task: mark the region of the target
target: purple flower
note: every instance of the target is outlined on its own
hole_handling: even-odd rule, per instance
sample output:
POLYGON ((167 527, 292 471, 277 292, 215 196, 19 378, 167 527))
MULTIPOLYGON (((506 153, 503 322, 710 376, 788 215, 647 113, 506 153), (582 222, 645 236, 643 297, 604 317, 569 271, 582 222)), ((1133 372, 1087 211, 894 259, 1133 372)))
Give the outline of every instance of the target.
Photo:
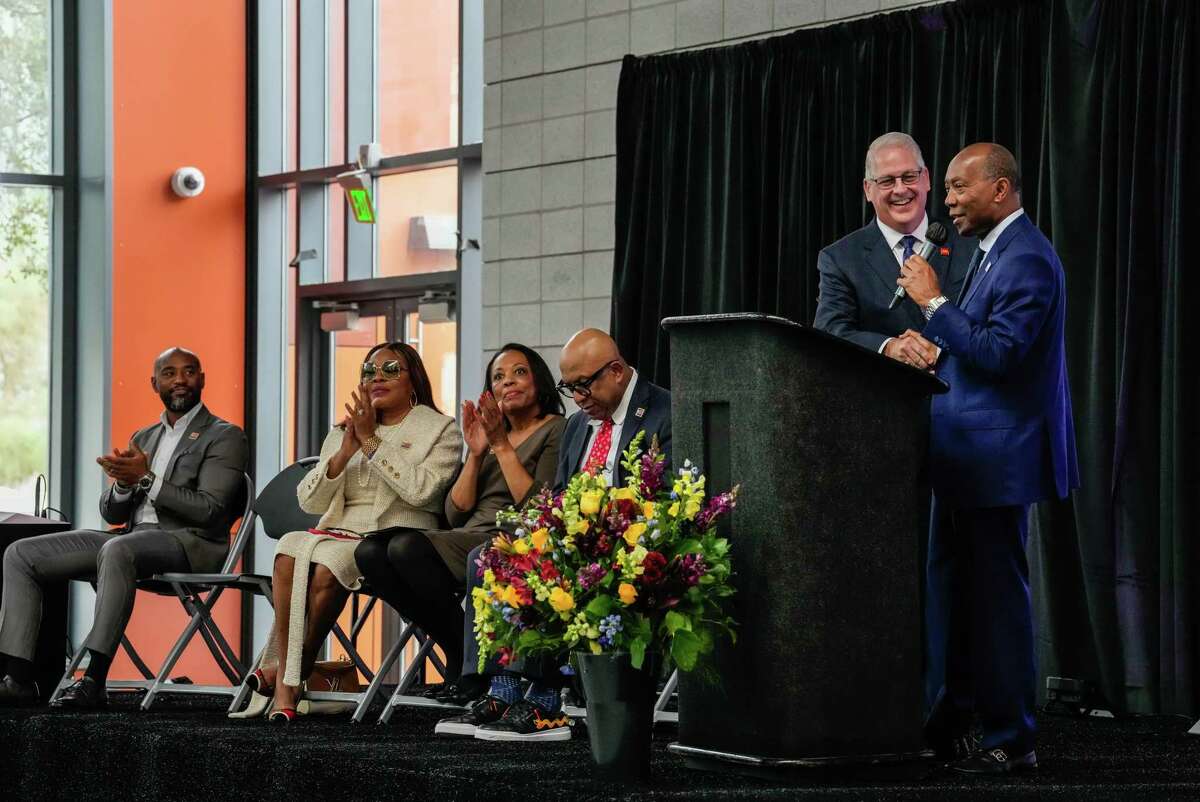
POLYGON ((710 498, 703 509, 698 513, 694 521, 697 530, 704 533, 716 520, 732 511, 736 505, 736 500, 738 488, 732 490, 710 498))
POLYGON ((608 570, 596 562, 580 570, 577 576, 577 580, 581 589, 587 590, 594 586, 601 581, 608 570))
POLYGON ((707 571, 707 566, 702 555, 690 553, 685 555, 680 559, 679 568, 679 574, 682 581, 689 587, 698 584, 701 578, 707 571))

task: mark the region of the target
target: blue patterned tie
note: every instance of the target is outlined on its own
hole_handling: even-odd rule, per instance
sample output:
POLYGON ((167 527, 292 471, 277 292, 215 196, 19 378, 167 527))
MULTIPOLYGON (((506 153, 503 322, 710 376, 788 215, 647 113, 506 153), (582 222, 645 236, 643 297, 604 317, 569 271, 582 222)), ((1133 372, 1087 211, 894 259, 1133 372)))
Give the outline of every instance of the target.
POLYGON ((902 237, 901 242, 903 244, 902 263, 908 260, 914 253, 917 240, 913 235, 906 235, 902 237))

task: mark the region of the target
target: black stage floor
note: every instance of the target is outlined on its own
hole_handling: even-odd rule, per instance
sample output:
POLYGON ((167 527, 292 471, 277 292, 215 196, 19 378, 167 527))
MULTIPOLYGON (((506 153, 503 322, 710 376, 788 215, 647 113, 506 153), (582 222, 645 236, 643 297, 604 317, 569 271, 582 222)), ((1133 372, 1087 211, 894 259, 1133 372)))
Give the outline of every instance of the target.
POLYGON ((774 780, 694 771, 665 749, 676 733, 672 725, 658 725, 654 747, 652 784, 632 792, 593 780, 586 736, 581 730, 569 743, 517 745, 434 737, 431 729, 443 711, 414 708, 398 710, 389 726, 354 725, 344 716, 306 718, 288 727, 224 719, 219 701, 196 697, 161 700, 151 713, 139 713, 125 695, 102 714, 55 713, 44 709, 0 710, 0 799, 253 800, 494 800, 538 802, 640 798, 686 800, 763 799, 963 800, 967 799, 1200 800, 1200 737, 1185 735, 1190 723, 1182 718, 1079 719, 1042 716, 1038 752, 1042 765, 1038 772, 1015 779, 964 781, 933 765, 919 765, 891 776, 852 771, 835 774, 800 773, 774 780))

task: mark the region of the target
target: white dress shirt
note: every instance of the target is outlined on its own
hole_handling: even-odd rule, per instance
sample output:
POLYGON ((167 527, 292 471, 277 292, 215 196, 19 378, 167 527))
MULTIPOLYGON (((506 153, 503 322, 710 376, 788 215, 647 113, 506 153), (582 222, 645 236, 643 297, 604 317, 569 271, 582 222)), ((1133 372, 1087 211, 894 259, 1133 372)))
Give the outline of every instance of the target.
MULTIPOLYGON (((155 474, 155 480, 147 494, 147 498, 134 510, 130 520, 130 524, 157 524, 159 520, 153 503, 161 489, 170 460, 191 423, 203 407, 202 402, 179 418, 173 427, 169 422, 165 410, 160 419, 163 429, 154 453, 150 467, 150 471, 155 474)), ((134 491, 123 492, 118 488, 114 488, 114 500, 122 501, 130 497, 134 491)))
MULTIPOLYGON (((608 485, 612 485, 619 452, 624 420, 627 416, 630 400, 638 379, 637 369, 630 368, 631 377, 628 385, 617 408, 612 413, 613 426, 610 447, 606 457, 603 474, 608 485)), ((586 462, 591 451, 591 447, 597 436, 602 420, 591 419, 588 424, 591 430, 582 453, 580 464, 576 466, 577 470, 581 469, 586 462)))
MULTIPOLYGON (((979 248, 984 252, 985 256, 994 246, 996 242, 1006 228, 1014 222, 1019 216, 1023 214, 1023 208, 1019 208, 999 222, 979 243, 979 248)), ((974 277, 973 281, 978 280, 979 276, 978 274, 974 277)), ((987 260, 985 259, 981 261, 981 270, 983 267, 982 262, 987 260)))
MULTIPOLYGON (((906 235, 892 228, 876 217, 876 222, 899 266, 903 265, 904 259, 903 255, 904 249, 902 240, 906 235)), ((913 245, 914 254, 924 244, 929 223, 927 215, 924 215, 918 226, 911 234, 916 240, 913 245)), ((887 344, 894 337, 888 337, 881 344, 877 352, 882 354, 887 344)))

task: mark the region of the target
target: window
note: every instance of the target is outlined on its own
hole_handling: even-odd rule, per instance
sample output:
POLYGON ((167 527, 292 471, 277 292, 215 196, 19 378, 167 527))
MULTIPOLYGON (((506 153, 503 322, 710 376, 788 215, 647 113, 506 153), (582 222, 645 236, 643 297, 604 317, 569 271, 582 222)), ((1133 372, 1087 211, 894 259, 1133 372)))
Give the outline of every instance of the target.
POLYGON ((51 366, 53 294, 61 259, 62 194, 66 183, 63 171, 64 118, 59 109, 65 96, 62 87, 63 14, 61 0, 0 0, 0 510, 32 513, 35 509, 34 488, 37 475, 49 475, 52 461, 51 422, 51 366))

